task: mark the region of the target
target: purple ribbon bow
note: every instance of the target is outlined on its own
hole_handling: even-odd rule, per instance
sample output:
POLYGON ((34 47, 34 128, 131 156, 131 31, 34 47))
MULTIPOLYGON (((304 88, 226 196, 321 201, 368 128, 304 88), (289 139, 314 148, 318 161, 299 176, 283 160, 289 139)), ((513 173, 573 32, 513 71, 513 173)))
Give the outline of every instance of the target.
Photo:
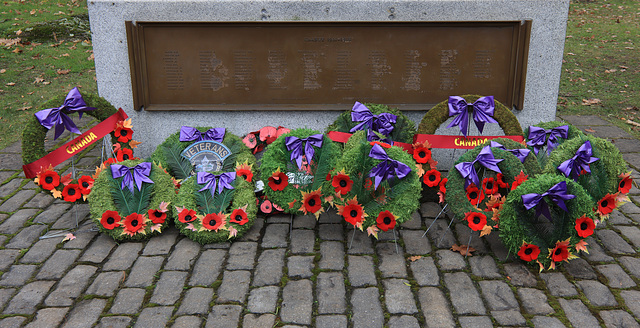
POLYGON ((212 197, 214 197, 215 192, 221 193, 225 188, 231 190, 235 188, 231 184, 236 178, 236 172, 228 172, 220 174, 214 174, 206 172, 197 172, 197 183, 206 185, 198 191, 203 191, 209 189, 212 197), (217 183, 217 189, 215 188, 217 183))
POLYGON ((71 118, 64 113, 63 110, 70 112, 78 112, 79 118, 81 118, 84 111, 89 111, 97 108, 87 106, 82 97, 77 87, 74 87, 67 95, 61 107, 45 109, 34 114, 40 124, 49 130, 55 125, 55 131, 54 140, 58 138, 64 131, 66 129, 73 133, 82 134, 73 122, 71 118))
POLYGON ((521 196, 525 207, 528 210, 536 206, 536 216, 544 215, 550 221, 552 221, 550 212, 547 204, 545 201, 541 201, 546 195, 557 205, 566 212, 569 212, 564 202, 566 200, 574 199, 576 196, 571 194, 567 194, 567 188, 566 181, 561 181, 547 190, 547 192, 540 194, 534 193, 526 194, 521 196))
POLYGON ((200 131, 193 127, 186 126, 182 126, 180 130, 180 134, 179 141, 196 141, 210 140, 218 142, 222 142, 224 138, 226 132, 226 128, 214 128, 210 129, 204 133, 200 132, 200 131))
POLYGON ((600 159, 592 156, 592 147, 590 141, 586 141, 576 152, 576 155, 560 164, 557 168, 560 171, 567 177, 571 177, 575 180, 577 180, 582 170, 584 170, 589 173, 591 173, 589 165, 594 162, 600 159))
POLYGON ((472 181, 476 186, 480 186, 479 178, 475 169, 473 165, 477 162, 486 168, 495 172, 501 173, 501 171, 497 164, 505 159, 495 159, 493 154, 489 146, 484 146, 474 161, 470 162, 462 162, 455 165, 455 167, 465 179, 465 188, 469 186, 472 181))
POLYGON ((515 156, 516 156, 523 164, 526 159, 526 157, 530 154, 530 150, 528 149, 521 148, 513 149, 508 149, 503 145, 497 142, 493 141, 490 142, 490 147, 494 148, 498 148, 506 151, 511 153, 515 156))
POLYGON ((391 159, 380 145, 374 144, 369 154, 369 157, 382 161, 371 170, 369 176, 374 178, 375 187, 376 191, 380 183, 384 180, 389 180, 395 177, 401 179, 408 175, 411 171, 411 168, 407 165, 399 161, 391 159))
POLYGON ((468 113, 469 110, 473 111, 473 119, 479 132, 482 133, 485 123, 499 123, 493 118, 495 107, 494 97, 492 96, 481 97, 472 104, 468 104, 465 99, 458 96, 450 96, 448 102, 449 112, 449 116, 457 115, 447 127, 448 128, 458 126, 463 135, 466 137, 468 133, 468 126, 469 122, 468 113))
POLYGON ((303 168, 302 167, 303 143, 307 142, 304 147, 304 154, 306 157, 308 163, 310 163, 315 153, 313 146, 320 148, 322 147, 323 139, 323 134, 316 134, 310 136, 306 138, 301 139, 294 136, 289 136, 285 138, 285 143, 287 148, 291 153, 290 157, 291 161, 295 161, 299 169, 303 168))
POLYGON ((134 190, 134 179, 138 190, 141 190, 142 184, 144 182, 151 183, 155 183, 149 179, 149 175, 151 170, 151 162, 143 162, 133 167, 128 167, 124 165, 114 164, 110 166, 112 173, 112 177, 115 179, 122 177, 121 188, 123 191, 126 186, 133 194, 134 190), (131 170, 133 170, 133 175, 131 174, 131 170))
POLYGON ((539 150, 544 146, 546 141, 547 147, 547 155, 549 155, 554 148, 558 145, 559 137, 564 139, 568 138, 568 125, 564 125, 558 127, 547 130, 543 128, 532 126, 529 127, 529 131, 527 145, 533 147, 535 154, 538 155, 539 150))
POLYGON ((353 122, 361 122, 351 129, 350 132, 353 132, 366 129, 369 130, 367 137, 368 141, 378 140, 378 138, 373 131, 380 133, 387 136, 392 132, 394 128, 393 124, 396 123, 397 116, 389 113, 382 113, 378 115, 374 115, 367 107, 359 102, 356 102, 352 108, 351 117, 353 122))

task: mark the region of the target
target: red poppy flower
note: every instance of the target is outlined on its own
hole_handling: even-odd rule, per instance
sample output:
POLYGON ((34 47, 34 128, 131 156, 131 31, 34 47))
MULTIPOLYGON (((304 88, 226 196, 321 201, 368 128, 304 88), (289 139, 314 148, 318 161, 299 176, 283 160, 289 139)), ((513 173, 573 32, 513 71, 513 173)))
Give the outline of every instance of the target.
POLYGON ((232 224, 233 223, 240 225, 243 225, 248 222, 248 219, 247 214, 244 209, 239 208, 241 209, 236 209, 233 211, 229 220, 232 224))
POLYGON ((523 241, 523 243, 518 253, 517 253, 519 257, 523 260, 528 262, 533 261, 537 259, 540 253, 540 250, 538 246, 534 244, 529 244, 523 241))
POLYGON ((243 142, 248 148, 252 149, 257 146, 257 141, 256 137, 254 133, 249 133, 243 138, 243 142))
POLYGON ((60 177, 57 172, 56 172, 52 170, 47 170, 40 174, 39 180, 38 180, 43 189, 48 190, 52 190, 60 184, 60 177))
POLYGON ((118 126, 115 131, 115 136, 119 142, 124 143, 128 142, 132 139, 132 135, 133 133, 132 129, 121 126, 118 126))
POLYGON ((270 144, 277 139, 277 131, 275 127, 269 126, 265 126, 259 130, 259 138, 260 140, 265 142, 268 144, 270 144))
POLYGON ((316 190, 308 193, 303 191, 301 192, 303 199, 302 203, 303 203, 302 207, 300 208, 305 214, 310 213, 315 213, 319 211, 322 207, 321 200, 320 195, 321 197, 321 190, 320 188, 316 190))
POLYGON ((288 184, 288 178, 286 174, 282 172, 281 173, 279 169, 273 173, 271 177, 268 178, 269 181, 268 184, 271 189, 275 191, 282 191, 288 184))
POLYGON ((113 164, 117 162, 117 159, 115 158, 109 158, 103 162, 103 165, 106 167, 111 166, 109 165, 113 164))
POLYGON ((504 181, 504 175, 501 173, 497 173, 496 178, 496 183, 498 184, 499 188, 503 188, 507 189, 509 188, 509 184, 504 181))
POLYGON ((133 159, 133 151, 130 149, 126 148, 122 148, 116 152, 116 157, 118 162, 120 162, 126 160, 133 159))
POLYGON ((492 195, 498 192, 498 185, 495 181, 493 177, 491 177, 483 179, 482 185, 483 187, 484 193, 488 195, 492 195))
POLYGON ((591 236, 593 233, 595 228, 595 224, 592 219, 583 215, 583 216, 577 219, 575 224, 575 228, 577 232, 580 237, 585 238, 591 236))
POLYGON ((562 242, 558 241, 557 240, 556 245, 554 249, 550 250, 550 255, 549 255, 554 262, 560 262, 568 259, 570 254, 569 253, 568 249, 569 241, 567 240, 562 242))
POLYGON ((615 195, 608 194, 602 198, 598 203, 598 213, 602 215, 607 215, 611 213, 616 207, 616 202, 615 195))
POLYGON ((487 219, 485 215, 481 213, 470 211, 472 212, 465 213, 465 220, 467 220, 468 224, 469 227, 474 231, 478 231, 482 230, 487 223, 487 219))
POLYGON ((145 217, 142 215, 137 213, 133 213, 125 218, 124 223, 124 229, 126 233, 130 235, 134 235, 142 230, 143 232, 146 225, 145 222, 145 217))
POLYGON ((373 185, 373 181, 371 179, 367 178, 364 183, 364 188, 367 190, 371 189, 371 188, 373 185))
POLYGON ((423 181, 427 186, 432 187, 438 186, 441 180, 441 174, 438 170, 434 169, 431 169, 425 173, 423 177, 423 181))
POLYGON ((327 173, 325 180, 326 178, 326 181, 330 181, 332 179, 331 176, 331 172, 327 173))
POLYGON ((432 156, 431 151, 429 148, 423 146, 419 146, 413 150, 413 157, 417 163, 424 164, 424 163, 428 163, 432 156))
POLYGON ((121 222, 121 218, 117 211, 113 211, 109 210, 104 212, 101 218, 100 222, 105 229, 111 230, 115 228, 120 226, 121 222))
POLYGON ((212 214, 207 214, 202 220, 202 227, 208 230, 214 230, 216 231, 224 225, 225 221, 225 216, 221 213, 210 213, 212 214))
POLYGON ((520 174, 515 177, 515 181, 512 184, 511 190, 515 190, 519 185, 528 179, 528 175, 525 175, 523 171, 521 171, 520 174))
POLYGON ((82 193, 81 192, 78 184, 69 184, 64 187, 62 194, 64 201, 70 202, 74 202, 82 197, 82 193))
POLYGON ((241 177, 245 179, 246 181, 251 182, 252 182, 253 174, 251 168, 251 166, 246 163, 237 166, 236 169, 236 175, 241 177))
POLYGON ((158 209, 149 209, 148 212, 149 219, 155 224, 163 224, 165 221, 167 215, 166 212, 163 212, 158 209))
POLYGON ((185 208, 179 214, 179 218, 178 216, 179 222, 185 223, 188 223, 193 221, 196 220, 196 213, 194 210, 190 210, 185 208))
POLYGON ((353 183, 353 182, 348 175, 344 174, 344 171, 340 172, 340 173, 333 177, 332 181, 332 185, 335 189, 336 193, 340 193, 341 195, 345 195, 351 190, 353 183))
POLYGON ((266 214, 271 213, 273 209, 272 210, 272 205, 271 201, 267 200, 264 200, 260 207, 261 212, 265 213, 266 214))
POLYGON ((78 180, 78 183, 79 189, 83 195, 87 195, 90 193, 94 183, 94 179, 90 176, 84 175, 78 180))
POLYGON ((624 194, 630 193, 629 192, 632 186, 632 180, 630 177, 630 173, 625 173, 627 174, 622 174, 619 176, 623 179, 619 182, 618 191, 624 194))
POLYGON ((472 183, 467 187, 466 191, 468 200, 470 201, 472 205, 477 206, 484 200, 485 196, 476 186, 476 185, 472 183))
POLYGON ((372 147, 373 146, 377 144, 384 148, 388 149, 392 147, 391 146, 390 144, 378 141, 372 141, 369 143, 372 147))
POLYGON ((362 207, 358 202, 356 198, 348 200, 347 205, 343 206, 338 205, 339 212, 345 219, 349 223, 355 226, 361 223, 364 219, 365 215, 364 211, 362 207))
POLYGON ((389 211, 382 211, 384 212, 380 212, 376 220, 377 226, 383 231, 387 231, 390 229, 394 229, 394 228, 396 224, 396 219, 394 215, 389 211))
POLYGON ((439 189, 442 194, 446 194, 446 185, 448 181, 448 178, 442 178, 439 185, 439 189))

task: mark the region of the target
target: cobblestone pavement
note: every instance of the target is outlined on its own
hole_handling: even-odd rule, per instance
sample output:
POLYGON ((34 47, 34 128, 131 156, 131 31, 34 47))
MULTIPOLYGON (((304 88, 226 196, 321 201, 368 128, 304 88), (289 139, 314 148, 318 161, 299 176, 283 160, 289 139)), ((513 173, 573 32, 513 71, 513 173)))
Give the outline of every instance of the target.
MULTIPOLYGON (((291 228, 289 216, 279 215, 258 219, 248 234, 236 242, 201 246, 178 234, 174 227, 149 241, 117 244, 107 236, 91 231, 87 205, 71 206, 42 192, 20 172, 20 143, 0 151, 0 327, 220 327, 474 327, 512 326, 555 327, 640 327, 640 255, 640 190, 634 187, 631 192, 632 202, 615 211, 610 220, 588 239, 589 252, 554 271, 538 272, 506 252, 496 233, 481 239, 473 235, 470 243, 478 251, 466 258, 448 249, 453 244, 467 244, 470 230, 455 221, 448 230, 449 218, 434 219, 440 210, 439 204, 426 203, 395 233, 383 233, 377 241, 351 228, 334 212, 325 213, 318 222, 312 217, 295 217, 291 228), (43 235, 75 227, 76 217, 80 223, 75 240, 62 243, 62 237, 42 239, 43 235), (426 237, 423 232, 433 224, 426 237)), ((623 131, 595 117, 565 117, 568 121, 581 128, 591 128, 596 136, 612 138, 634 170, 633 177, 639 179, 640 145, 623 131)), ((80 160, 79 166, 89 167, 96 159, 90 152, 80 160)))

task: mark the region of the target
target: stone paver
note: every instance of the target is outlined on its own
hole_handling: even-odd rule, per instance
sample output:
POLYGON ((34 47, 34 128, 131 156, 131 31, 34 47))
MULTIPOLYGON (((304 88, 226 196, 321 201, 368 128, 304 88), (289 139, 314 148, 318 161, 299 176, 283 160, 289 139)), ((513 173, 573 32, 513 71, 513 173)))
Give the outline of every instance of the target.
POLYGON ((122 243, 115 249, 103 267, 103 271, 118 270, 126 270, 130 268, 138 257, 139 252, 142 248, 142 244, 138 243, 122 243))
POLYGON ((206 328, 229 327, 237 327, 240 317, 242 307, 237 305, 217 305, 212 307, 206 322, 206 328))
POLYGON ((151 303, 155 303, 161 305, 172 305, 179 299, 182 292, 185 281, 187 277, 187 272, 177 271, 164 271, 160 276, 153 294, 150 300, 151 303))
POLYGON ((547 289, 550 291, 553 296, 558 296, 562 297, 569 296, 574 296, 578 294, 578 293, 573 284, 568 281, 565 276, 560 273, 556 272, 550 273, 541 273, 540 275, 547 285, 547 289))
POLYGON ((41 302, 54 284, 54 281, 34 281, 24 286, 20 290, 11 300, 4 310, 3 314, 33 314, 36 310, 37 305, 41 302))
POLYGON ((133 328, 145 328, 164 327, 169 320, 173 311, 173 307, 150 307, 143 309, 138 318, 133 328))
POLYGON ((385 303, 388 312, 394 314, 410 314, 417 313, 418 311, 413 295, 411 291, 409 282, 404 279, 387 279, 383 280, 385 303))
POLYGON ((410 263, 410 268, 414 278, 419 286, 436 286, 440 284, 440 276, 437 268, 432 257, 423 257, 410 263))
POLYGON ((340 242, 328 241, 320 243, 320 253, 322 257, 319 263, 319 269, 336 270, 342 270, 344 266, 344 245, 340 242))
POLYGON ((589 310, 579 299, 569 300, 560 298, 559 302, 568 319, 574 327, 579 327, 592 328, 600 327, 597 319, 591 314, 589 310))
POLYGON ((247 308, 250 312, 257 313, 271 313, 275 311, 278 299, 278 295, 280 288, 276 286, 267 286, 263 287, 255 288, 250 291, 248 299, 248 303, 247 308))
POLYGON ((49 294, 49 295, 45 300, 45 306, 68 306, 72 305, 74 301, 82 292, 85 289, 93 275, 96 271, 97 267, 86 265, 78 265, 71 270, 60 280, 56 289, 49 294))
POLYGON ((478 292, 474 286, 473 282, 467 274, 462 272, 456 273, 445 273, 444 278, 445 284, 449 291, 451 301, 457 313, 462 314, 485 314, 486 310, 478 292))
POLYGON ((224 271, 222 282, 217 292, 218 296, 217 303, 237 302, 244 303, 249 286, 251 273, 248 271, 243 271, 224 271))
POLYGON ((283 274, 282 270, 284 266, 285 249, 269 249, 264 251, 260 256, 254 273, 252 285, 255 286, 262 286, 279 284, 283 274))
POLYGON ((313 303, 312 285, 311 280, 289 281, 283 290, 282 297, 281 318, 283 322, 288 323, 300 324, 307 325, 311 324, 312 307, 313 303))
POLYGON ((151 257, 141 256, 135 263, 130 272, 125 283, 125 287, 146 287, 151 285, 155 279, 155 275, 160 269, 165 259, 161 256, 157 256, 151 257))
POLYGON ((343 273, 333 272, 321 272, 318 276, 316 291, 318 302, 318 314, 338 314, 343 313, 346 309, 346 300, 345 298, 346 294, 343 273))
POLYGON ((209 304, 214 294, 213 289, 208 288, 194 287, 187 290, 181 305, 176 314, 178 315, 189 314, 206 314, 209 309, 209 304))
POLYGON ((310 278, 313 274, 312 270, 314 267, 314 256, 291 256, 286 260, 288 260, 287 264, 288 272, 289 277, 296 278, 310 278))
POLYGON ((97 322, 101 313, 106 305, 107 301, 103 299, 92 299, 88 300, 84 300, 75 305, 73 309, 68 315, 66 320, 62 327, 65 328, 90 328, 97 322))
POLYGON ((24 285, 32 276, 36 269, 36 265, 14 265, 10 267, 10 270, 2 275, 2 279, 0 279, 0 286, 11 287, 19 287, 24 285))
POLYGON ((138 313, 145 295, 145 290, 137 288, 124 288, 119 291, 116 297, 110 310, 110 313, 119 314, 134 314, 138 313))
POLYGON ((57 326, 62 322, 70 308, 62 307, 64 308, 44 308, 37 311, 35 319, 25 326, 25 328, 43 328, 57 326))
POLYGON ((366 288, 359 288, 353 289, 351 298, 352 310, 353 315, 352 315, 351 319, 354 328, 382 327, 384 320, 383 310, 379 301, 379 293, 377 288, 371 287, 366 288))
POLYGON ((190 286, 206 286, 210 285, 217 280, 220 273, 223 267, 223 261, 227 252, 224 250, 205 250, 200 256, 196 262, 194 267, 192 273, 189 283, 190 286))
POLYGON ((600 307, 609 306, 614 306, 618 305, 616 300, 614 296, 606 286, 597 281, 585 280, 583 281, 578 281, 577 285, 582 291, 586 296, 589 301, 592 305, 600 307))
POLYGON ((606 277, 608 281, 608 286, 614 288, 628 288, 636 286, 636 284, 631 277, 629 277, 619 265, 615 264, 608 264, 604 265, 599 265, 595 268, 606 277))
POLYGON ((434 287, 424 287, 419 290, 419 299, 427 327, 440 327, 444 328, 449 327, 456 327, 454 319, 452 315, 451 306, 441 289, 434 287))
POLYGON ((187 238, 184 238, 176 244, 174 251, 170 255, 167 262, 164 267, 165 270, 189 270, 195 262, 195 259, 201 249, 199 244, 187 238))
POLYGON ((253 268, 255 260, 258 244, 255 242, 237 242, 233 243, 229 249, 229 257, 227 262, 226 269, 231 270, 249 270, 253 268))
POLYGON ((550 314, 554 312, 553 308, 548 304, 548 300, 546 296, 543 291, 537 289, 529 288, 518 288, 518 295, 523 305, 526 312, 530 314, 550 314))

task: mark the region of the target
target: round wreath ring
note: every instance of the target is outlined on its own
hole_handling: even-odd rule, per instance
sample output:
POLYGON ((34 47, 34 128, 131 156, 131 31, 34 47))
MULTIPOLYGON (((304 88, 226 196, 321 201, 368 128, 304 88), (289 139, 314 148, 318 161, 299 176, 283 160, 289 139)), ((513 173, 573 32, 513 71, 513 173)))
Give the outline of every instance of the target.
MULTIPOLYGON (((391 140, 405 143, 412 144, 414 135, 416 134, 415 123, 411 120, 399 110, 382 104, 365 103, 364 105, 375 115, 379 115, 383 113, 389 113, 397 116, 396 122, 392 131, 389 136, 391 140)), ((352 121, 351 116, 352 110, 347 110, 339 115, 337 119, 332 124, 327 127, 326 132, 335 131, 347 133, 352 133, 349 131, 361 122, 352 121)))
MULTIPOLYGON (((46 135, 49 130, 42 126, 34 115, 29 118, 23 131, 22 144, 22 159, 25 164, 31 163, 45 156, 48 152, 45 148, 45 139, 46 135)), ((83 112, 85 114, 94 117, 101 122, 117 112, 116 108, 103 98, 91 93, 81 94, 87 106, 97 108, 94 110, 83 112)), ((38 110, 58 107, 65 102, 66 94, 53 98, 42 104, 38 110)), ((112 139, 114 143, 118 140, 112 131, 112 139)), ((62 110, 66 115, 70 114, 67 110, 62 110)))
MULTIPOLYGON (((190 141, 180 142, 180 130, 170 136, 162 143, 158 146, 151 156, 152 161, 158 163, 177 179, 185 179, 189 177, 190 172, 186 172, 179 164, 175 163, 176 160, 183 161, 191 167, 187 160, 181 157, 179 154, 194 142, 190 141)), ((225 161, 222 171, 227 172, 236 169, 240 166, 244 169, 250 170, 250 174, 246 173, 247 180, 252 182, 252 178, 256 171, 256 159, 249 148, 245 145, 241 138, 227 131, 222 142, 227 147, 231 150, 231 154, 225 161)), ((196 127, 201 132, 209 130, 212 127, 196 127)))
POLYGON ((547 173, 563 175, 557 168, 563 162, 575 156, 577 150, 587 141, 591 142, 592 150, 592 157, 596 157, 600 159, 590 164, 591 174, 584 174, 579 176, 577 182, 585 188, 595 201, 601 200, 608 194, 615 194, 618 190, 619 176, 626 171, 627 165, 617 147, 610 142, 604 139, 582 134, 561 144, 551 154, 543 172, 547 173))
POLYGON ((501 178, 496 173, 477 164, 473 165, 477 172, 485 170, 485 179, 482 174, 477 174, 483 185, 477 186, 471 184, 465 189, 465 179, 455 167, 455 164, 473 161, 484 147, 478 146, 464 154, 459 158, 449 172, 447 186, 446 201, 454 206, 450 207, 456 217, 462 218, 467 225, 474 230, 482 230, 486 225, 493 226, 494 217, 499 214, 500 205, 513 186, 514 182, 519 183, 525 179, 524 166, 516 156, 504 150, 497 148, 490 148, 495 159, 504 159, 497 164, 502 173, 501 178), (502 198, 492 200, 487 194, 487 188, 492 191, 488 194, 500 193, 502 198))
MULTIPOLYGON (((434 134, 439 127, 450 118, 448 104, 448 100, 445 100, 427 111, 427 112, 423 117, 418 127, 417 132, 420 134, 434 134)), ((495 100, 495 109, 493 118, 498 122, 505 135, 512 136, 521 136, 523 133, 520 124, 515 116, 506 106, 495 100)), ((462 95, 461 97, 463 98, 470 104, 482 97, 478 95, 462 95)))
MULTIPOLYGON (((98 175, 88 199, 91 217, 98 227, 100 231, 107 234, 117 241, 139 241, 147 239, 154 235, 158 234, 169 225, 169 221, 174 217, 174 212, 169 204, 173 202, 176 194, 171 175, 152 162, 149 177, 154 183, 153 184, 143 183, 143 191, 148 192, 149 202, 147 207, 134 212, 122 212, 122 205, 115 202, 113 195, 121 190, 120 179, 113 179, 110 167, 102 170, 98 175), (125 230, 128 220, 137 220, 135 227, 143 224, 143 229, 133 234, 127 234, 125 230), (135 213, 140 216, 128 218, 135 213), (145 189, 145 185, 151 185, 150 189, 145 189)), ((143 160, 127 160, 117 163, 125 166, 132 167, 143 162, 143 160)))
POLYGON ((592 208, 593 200, 584 188, 572 180, 556 174, 542 174, 535 178, 525 181, 516 189, 509 194, 500 215, 500 238, 511 254, 518 254, 524 261, 540 263, 540 270, 548 265, 553 269, 557 263, 574 258, 572 251, 586 250, 586 243, 582 240, 591 235, 595 226, 592 208), (541 199, 548 204, 553 221, 551 222, 542 215, 539 219, 536 215, 537 208, 526 209, 523 204, 522 195, 533 193, 542 194, 555 185, 563 181, 567 184, 567 193, 577 197, 564 201, 569 213, 564 211, 550 200, 541 199), (552 230, 548 231, 551 224, 552 230))
POLYGON ((250 229, 255 220, 257 211, 257 203, 254 191, 254 184, 238 177, 231 184, 235 188, 230 191, 232 198, 229 204, 224 210, 213 213, 206 213, 200 201, 207 201, 199 197, 211 192, 207 190, 199 191, 204 186, 197 184, 197 177, 190 177, 181 186, 175 203, 177 215, 174 221, 177 228, 188 238, 202 244, 224 242, 234 237, 239 238, 250 229), (216 224, 211 224, 213 218, 216 224))
MULTIPOLYGON (((531 152, 526 158, 523 164, 525 170, 525 174, 534 176, 538 174, 542 173, 542 169, 534 154, 531 149, 531 152)), ((492 141, 502 144, 507 149, 528 149, 527 146, 520 143, 511 139, 505 138, 497 138, 495 139, 489 140, 482 145, 482 147, 490 145, 492 141)))
POLYGON ((341 149, 330 139, 326 135, 322 135, 322 144, 320 148, 313 146, 315 150, 312 162, 303 166, 306 172, 297 168, 297 164, 291 161, 291 151, 287 150, 286 143, 286 137, 292 136, 302 139, 318 134, 318 131, 307 129, 296 129, 279 137, 267 147, 261 160, 261 180, 265 182, 264 192, 271 201, 281 207, 285 212, 293 214, 305 214, 312 213, 318 218, 331 201, 325 197, 333 195, 333 188, 326 178, 341 155, 341 149), (306 175, 313 178, 311 182, 305 185, 289 182, 294 175, 306 175))
POLYGON ((368 233, 377 236, 378 229, 386 231, 410 219, 412 214, 420 207, 421 187, 421 181, 416 172, 416 163, 412 156, 406 152, 402 148, 378 142, 367 142, 365 131, 358 131, 350 138, 343 155, 338 162, 330 177, 336 205, 339 214, 343 216, 347 222, 362 229, 367 229, 368 233), (383 161, 369 157, 369 153, 376 144, 380 145, 390 159, 398 161, 408 166, 411 170, 403 179, 394 178, 390 181, 384 179, 376 189, 372 180, 369 176, 370 171, 383 161))

